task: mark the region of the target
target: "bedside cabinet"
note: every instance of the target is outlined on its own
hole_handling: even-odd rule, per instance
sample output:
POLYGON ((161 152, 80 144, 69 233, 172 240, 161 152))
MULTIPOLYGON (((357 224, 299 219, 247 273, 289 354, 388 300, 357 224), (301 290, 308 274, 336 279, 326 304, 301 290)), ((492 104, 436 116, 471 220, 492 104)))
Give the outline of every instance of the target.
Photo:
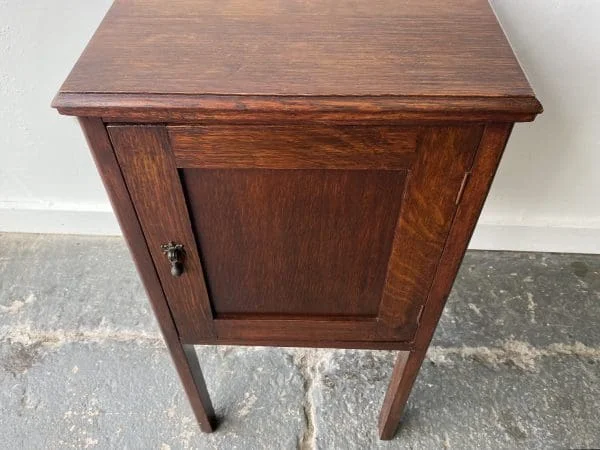
POLYGON ((383 349, 400 350, 380 416, 380 438, 392 438, 435 329, 514 123, 533 120, 541 109, 486 0, 319 1, 116 0, 52 104, 63 114, 78 116, 198 422, 204 432, 214 429, 214 414, 193 345, 216 344, 383 349))

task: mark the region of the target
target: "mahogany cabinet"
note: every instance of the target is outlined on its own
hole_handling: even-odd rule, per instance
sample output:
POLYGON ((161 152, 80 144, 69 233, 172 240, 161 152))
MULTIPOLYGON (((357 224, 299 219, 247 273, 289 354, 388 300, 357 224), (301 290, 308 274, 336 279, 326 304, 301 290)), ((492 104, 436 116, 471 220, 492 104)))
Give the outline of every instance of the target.
POLYGON ((542 111, 486 0, 253 1, 183 0, 116 0, 52 104, 63 114, 78 116, 196 417, 205 432, 214 429, 214 413, 192 345, 223 344, 391 349, 400 351, 380 417, 380 437, 392 438, 432 336, 514 123, 531 120, 542 111))

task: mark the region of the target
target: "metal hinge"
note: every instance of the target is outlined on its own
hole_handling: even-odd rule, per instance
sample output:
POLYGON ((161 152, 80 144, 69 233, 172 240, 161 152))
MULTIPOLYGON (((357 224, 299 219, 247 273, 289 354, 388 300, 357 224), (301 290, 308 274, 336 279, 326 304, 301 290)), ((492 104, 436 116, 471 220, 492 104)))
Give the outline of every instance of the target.
POLYGON ((470 172, 465 172, 461 185, 456 198, 455 203, 457 206, 460 202, 464 191, 468 181, 470 174, 470 172))
POLYGON ((421 305, 420 309, 417 316, 417 325, 420 325, 422 316, 425 308, 425 305, 421 305))

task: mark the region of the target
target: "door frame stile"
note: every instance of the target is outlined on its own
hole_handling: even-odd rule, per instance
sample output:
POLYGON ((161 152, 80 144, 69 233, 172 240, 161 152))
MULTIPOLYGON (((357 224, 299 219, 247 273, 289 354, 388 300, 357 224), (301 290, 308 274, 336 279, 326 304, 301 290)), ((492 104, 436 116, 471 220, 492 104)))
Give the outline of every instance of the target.
POLYGON ((175 321, 179 326, 179 335, 183 342, 190 344, 195 343, 199 337, 203 339, 216 339, 216 334, 211 307, 198 248, 190 221, 183 189, 170 145, 166 125, 108 125, 107 130, 122 171, 126 185, 131 196, 153 260, 166 296, 167 303, 177 301, 177 308, 170 308, 175 321), (178 277, 172 276, 169 261, 160 246, 171 241, 183 245, 185 256, 183 273, 178 277))

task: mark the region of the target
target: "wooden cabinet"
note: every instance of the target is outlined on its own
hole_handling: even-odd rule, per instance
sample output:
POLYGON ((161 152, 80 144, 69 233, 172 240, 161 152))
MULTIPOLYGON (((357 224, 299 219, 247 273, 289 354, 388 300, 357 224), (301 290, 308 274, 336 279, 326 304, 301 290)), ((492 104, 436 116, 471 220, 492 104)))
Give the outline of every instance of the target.
POLYGON ((162 126, 108 125, 108 132, 181 337, 193 342, 213 342, 215 338, 232 343, 287 341, 295 345, 326 345, 344 342, 384 343, 384 348, 412 340, 450 229, 458 202, 483 131, 481 125, 440 127, 348 126, 162 126), (160 246, 171 241, 184 246, 183 275, 174 278, 160 246))
POLYGON ((449 292, 514 122, 532 120, 541 109, 485 0, 447 1, 368 2, 296 2, 224 3, 213 0, 195 1, 117 0, 53 102, 62 114, 78 115, 190 401, 203 430, 212 431, 214 415, 192 345, 205 344, 267 345, 401 349, 381 415, 380 437, 391 439, 449 292))

